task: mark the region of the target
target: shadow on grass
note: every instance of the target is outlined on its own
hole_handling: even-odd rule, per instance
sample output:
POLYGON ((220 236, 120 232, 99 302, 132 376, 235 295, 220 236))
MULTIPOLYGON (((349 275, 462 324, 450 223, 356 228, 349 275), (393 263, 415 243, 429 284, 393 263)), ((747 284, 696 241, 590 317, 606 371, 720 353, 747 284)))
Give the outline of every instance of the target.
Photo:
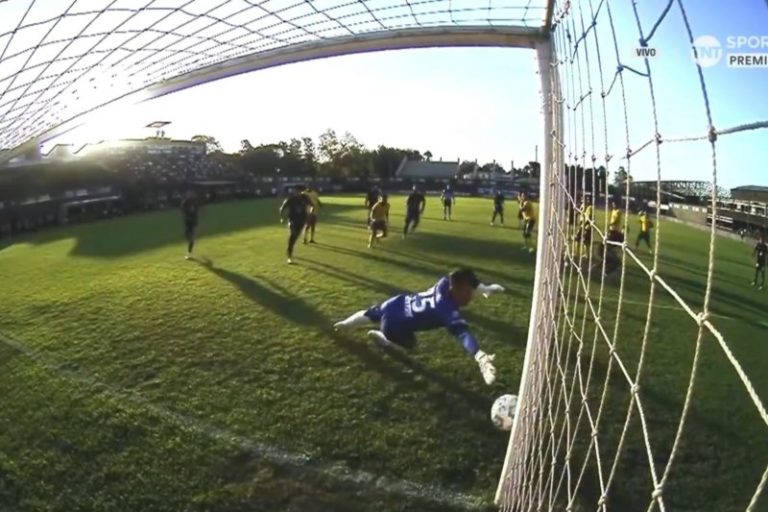
POLYGON ((456 398, 461 398, 465 407, 475 410, 485 401, 485 396, 470 390, 411 359, 406 354, 387 351, 391 358, 409 371, 404 370, 385 361, 370 350, 368 344, 353 340, 333 330, 331 321, 312 307, 303 299, 266 278, 252 278, 217 267, 208 259, 195 260, 202 266, 218 277, 232 284, 252 301, 293 323, 315 328, 323 334, 334 341, 337 346, 359 359, 364 366, 380 373, 386 377, 407 384, 408 389, 419 389, 429 394, 429 399, 442 414, 447 414, 458 406, 456 398), (442 388, 447 393, 436 393, 427 387, 430 382, 442 388), (423 382, 414 378, 414 374, 422 376, 428 382, 423 382))
MULTIPOLYGON (((69 254, 75 256, 109 258, 126 256, 178 244, 180 254, 186 250, 183 218, 177 207, 164 210, 137 214, 51 229, 18 237, 12 243, 27 243, 39 245, 72 238, 76 241, 69 254)), ((199 240, 214 236, 270 226, 278 227, 280 198, 242 200, 206 205, 201 210, 197 234, 199 240)), ((342 218, 346 211, 356 209, 353 205, 329 204, 323 210, 329 218, 342 218)))

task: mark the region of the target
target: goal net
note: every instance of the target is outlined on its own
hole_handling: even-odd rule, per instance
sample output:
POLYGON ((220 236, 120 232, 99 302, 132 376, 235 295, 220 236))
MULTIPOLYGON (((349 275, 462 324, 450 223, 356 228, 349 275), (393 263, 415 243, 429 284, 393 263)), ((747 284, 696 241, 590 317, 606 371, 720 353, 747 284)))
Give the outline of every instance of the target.
MULTIPOLYGON (((768 502, 763 492, 768 476, 768 416, 762 401, 768 386, 758 360, 767 332, 759 320, 762 302, 727 290, 735 279, 742 290, 749 290, 751 245, 722 237, 713 224, 704 230, 673 223, 666 205, 682 196, 668 193, 664 180, 671 178, 706 181, 707 199, 696 208, 718 217, 720 162, 736 166, 736 153, 759 145, 768 123, 719 100, 734 99, 718 80, 749 80, 744 70, 726 67, 723 50, 700 38, 685 1, 655 2, 557 1, 548 42, 540 44, 537 53, 542 85, 546 139, 541 190, 537 264, 531 318, 518 407, 495 500, 505 511, 766 510, 768 502), (744 274, 724 272, 716 253, 724 243, 723 254, 742 254, 744 274)), ((727 5, 711 6, 728 17, 727 5)))

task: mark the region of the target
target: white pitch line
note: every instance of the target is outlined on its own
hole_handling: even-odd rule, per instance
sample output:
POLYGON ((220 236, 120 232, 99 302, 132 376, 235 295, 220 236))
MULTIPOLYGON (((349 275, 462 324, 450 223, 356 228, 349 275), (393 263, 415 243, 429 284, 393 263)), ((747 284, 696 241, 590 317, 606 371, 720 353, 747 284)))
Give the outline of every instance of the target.
POLYGON ((85 385, 120 401, 128 402, 139 406, 168 421, 202 434, 212 439, 232 444, 271 463, 290 467, 306 474, 313 474, 366 488, 372 488, 386 494, 418 499, 462 509, 470 510, 479 508, 485 505, 482 499, 465 494, 450 491, 440 487, 406 480, 400 480, 359 470, 352 470, 342 463, 332 464, 315 462, 307 455, 288 452, 274 446, 259 442, 191 417, 167 409, 152 403, 137 393, 125 390, 120 390, 90 377, 77 370, 68 370, 60 363, 55 362, 39 351, 34 350, 22 343, 0 333, 0 341, 51 372, 68 380, 85 385))

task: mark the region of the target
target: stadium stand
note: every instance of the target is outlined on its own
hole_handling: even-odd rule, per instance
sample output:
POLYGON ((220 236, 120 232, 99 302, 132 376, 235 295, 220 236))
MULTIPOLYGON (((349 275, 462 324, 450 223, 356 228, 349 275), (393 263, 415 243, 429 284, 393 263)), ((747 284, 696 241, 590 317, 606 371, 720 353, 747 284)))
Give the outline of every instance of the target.
POLYGON ((400 178, 415 179, 454 179, 458 174, 460 161, 437 161, 439 162, 410 160, 405 156, 396 172, 396 176, 400 178))

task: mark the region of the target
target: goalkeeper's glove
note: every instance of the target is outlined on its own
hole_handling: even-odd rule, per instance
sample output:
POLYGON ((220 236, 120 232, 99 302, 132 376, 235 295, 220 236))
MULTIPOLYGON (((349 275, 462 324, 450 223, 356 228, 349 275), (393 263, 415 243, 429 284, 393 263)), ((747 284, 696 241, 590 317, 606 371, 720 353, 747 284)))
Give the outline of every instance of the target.
POLYGON ((496 293, 501 293, 505 291, 505 290, 501 285, 497 284, 492 284, 488 285, 480 283, 478 286, 477 290, 481 293, 483 297, 488 298, 491 294, 496 293))
POLYGON ((480 350, 475 355, 475 359, 479 366, 481 373, 486 384, 490 385, 494 383, 496 375, 496 370, 493 364, 493 361, 496 355, 489 355, 480 350))

